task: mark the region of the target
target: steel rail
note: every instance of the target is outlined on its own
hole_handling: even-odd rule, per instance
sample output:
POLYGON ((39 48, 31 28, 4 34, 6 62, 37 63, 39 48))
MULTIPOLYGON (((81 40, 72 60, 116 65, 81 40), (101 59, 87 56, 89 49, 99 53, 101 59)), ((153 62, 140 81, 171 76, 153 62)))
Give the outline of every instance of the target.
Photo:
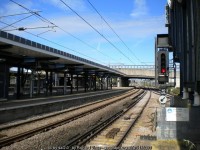
POLYGON ((135 119, 130 125, 122 137, 118 142, 116 145, 116 147, 121 147, 122 144, 127 136, 131 130, 131 129, 135 124, 140 117, 143 112, 149 101, 151 97, 151 92, 147 102, 146 103, 143 108, 145 108, 143 109, 141 109, 143 110, 139 113, 135 119))
POLYGON ((132 92, 134 93, 130 92, 129 92, 124 95, 119 96, 121 97, 116 98, 116 100, 109 103, 103 104, 102 106, 94 108, 91 110, 86 111, 75 116, 70 117, 65 119, 60 120, 49 124, 36 128, 23 133, 17 134, 16 135, 5 138, 0 139, 0 148, 7 146, 13 143, 18 142, 25 139, 42 132, 45 132, 52 129, 65 124, 78 119, 92 113, 101 109, 107 106, 122 100, 125 98, 130 96, 131 95, 136 93, 136 91, 132 92))
POLYGON ((146 93, 143 91, 144 92, 140 92, 137 96, 134 97, 135 100, 128 106, 127 107, 126 109, 120 111, 101 123, 97 125, 93 128, 82 135, 73 140, 68 143, 67 142, 67 147, 71 147, 80 146, 80 147, 87 143, 89 140, 96 136, 107 127, 110 125, 123 115, 129 110, 133 107, 143 98, 146 93))
MULTIPOLYGON (((66 113, 74 111, 85 107, 100 103, 108 100, 111 99, 124 95, 124 93, 122 94, 117 95, 107 98, 94 102, 87 104, 82 105, 75 108, 69 110, 69 109, 66 110, 61 112, 55 113, 41 117, 31 120, 27 120, 22 122, 16 123, 18 124, 13 124, 6 126, 0 127, 0 131, 5 130, 19 126, 30 123, 42 120, 48 118, 52 117, 66 113)), ((88 94, 83 96, 86 97, 91 97, 96 96, 96 94, 94 95, 89 96, 88 94)), ((127 93, 131 92, 133 90, 126 92, 127 93)), ((108 92, 108 94, 110 93, 112 92, 108 92)), ((78 95, 80 95, 79 93, 78 95)), ((72 98, 73 100, 73 97, 72 98)))

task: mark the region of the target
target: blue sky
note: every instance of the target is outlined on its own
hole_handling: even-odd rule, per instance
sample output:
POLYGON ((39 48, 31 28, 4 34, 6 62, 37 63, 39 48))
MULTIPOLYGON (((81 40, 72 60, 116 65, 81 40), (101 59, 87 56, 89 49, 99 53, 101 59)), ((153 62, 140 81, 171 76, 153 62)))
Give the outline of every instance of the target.
POLYGON ((154 64, 154 40, 157 34, 167 33, 167 29, 165 26, 165 10, 164 10, 167 0, 154 0, 156 1, 148 0, 89 0, 89 1, 98 11, 114 30, 122 40, 122 41, 117 37, 102 19, 95 11, 88 2, 87 0, 62 0, 82 17, 92 26, 99 31, 100 35, 81 19, 59 0, 13 0, 13 2, 8 0, 1 0, 0 3, 1 8, 0 11, 0 29, 32 40, 70 53, 96 62, 105 65, 123 64, 128 65, 133 65, 154 64), (27 14, 5 17, 3 16, 21 13, 26 13, 27 10, 14 3, 16 2, 33 11, 40 11, 39 15, 53 23, 53 25, 31 14, 27 14), (36 29, 26 29, 27 33, 15 29, 20 27, 29 28, 38 28, 36 29), (8 27, 6 24, 11 24, 21 19, 23 20, 8 27), (110 41, 110 43, 103 38, 104 37, 110 41), (55 25, 58 27, 51 27, 55 25), (48 28, 42 28, 44 27, 50 27, 48 28))

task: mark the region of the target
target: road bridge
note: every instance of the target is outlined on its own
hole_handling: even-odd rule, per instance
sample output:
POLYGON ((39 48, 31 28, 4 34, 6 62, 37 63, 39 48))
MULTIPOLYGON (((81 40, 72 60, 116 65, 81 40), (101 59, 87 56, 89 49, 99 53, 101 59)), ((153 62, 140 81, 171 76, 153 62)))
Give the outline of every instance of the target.
POLYGON ((151 79, 151 80, 155 79, 155 66, 153 65, 111 65, 108 67, 110 67, 119 71, 125 74, 126 74, 125 77, 130 78, 145 79, 151 79))
MULTIPOLYGON (((128 81, 126 80, 133 79, 140 79, 155 80, 155 65, 112 65, 108 66, 119 71, 127 75, 120 77, 122 78, 117 80, 123 85, 124 84, 128 84, 128 81), (123 81, 120 81, 118 80, 122 80, 123 81)), ((169 71, 169 81, 168 86, 171 86, 180 87, 180 70, 179 66, 180 65, 176 66, 176 75, 174 72, 174 68, 172 67, 169 71)))
POLYGON ((118 87, 123 86, 129 86, 130 84, 130 79, 140 79, 155 80, 155 66, 153 65, 111 65, 108 67, 110 67, 121 72, 125 74, 124 76, 118 78, 117 81, 117 85, 118 87))

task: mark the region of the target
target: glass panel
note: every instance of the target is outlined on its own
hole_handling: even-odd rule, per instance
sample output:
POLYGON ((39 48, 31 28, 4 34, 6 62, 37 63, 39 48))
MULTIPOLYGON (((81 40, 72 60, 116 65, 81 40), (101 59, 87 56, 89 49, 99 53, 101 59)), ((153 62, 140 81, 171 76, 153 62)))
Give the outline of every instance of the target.
POLYGON ((20 42, 21 40, 21 44, 22 42, 24 45, 26 40, 23 38, 21 38, 20 42))
POLYGON ((13 35, 9 33, 8 34, 8 39, 13 40, 13 35))
POLYGON ((35 47, 36 47, 36 42, 32 42, 32 46, 35 47))
POLYGON ((1 30, 0 35, 1 37, 6 38, 7 38, 7 33, 2 31, 1 30))
POLYGON ((31 41, 30 40, 26 40, 26 44, 31 46, 31 41))

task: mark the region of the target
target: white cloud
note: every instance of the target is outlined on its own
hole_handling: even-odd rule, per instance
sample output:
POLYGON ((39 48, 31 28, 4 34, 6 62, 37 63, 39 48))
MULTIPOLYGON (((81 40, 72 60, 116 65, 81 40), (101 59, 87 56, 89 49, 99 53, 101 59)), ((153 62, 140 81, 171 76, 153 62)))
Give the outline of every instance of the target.
MULTIPOLYGON (((107 20, 110 24, 115 30, 123 38, 141 38, 154 35, 165 30, 164 23, 164 16, 153 17, 148 15, 140 19, 140 18, 128 20, 119 21, 115 22, 112 20, 107 20)), ((64 14, 57 16, 53 14, 51 17, 44 17, 46 18, 68 32, 85 38, 91 38, 92 41, 102 37, 97 33, 89 26, 82 20, 75 15, 68 15, 64 14)), ((102 20, 97 17, 93 14, 84 14, 84 18, 104 35, 113 41, 119 41, 119 40, 108 27, 104 24, 102 24, 102 20)), ((146 0, 134 0, 135 6, 132 12, 132 16, 145 15, 147 13, 146 0)), ((22 22, 17 24, 17 26, 30 27, 41 27, 50 25, 43 22, 37 18, 31 18, 22 22)), ((75 9, 79 6, 84 6, 82 0, 62 0, 69 4, 75 9)), ((55 6, 59 8, 59 9, 63 7, 59 0, 41 0, 41 2, 50 4, 55 6)), ((23 9, 13 3, 8 3, 6 9, 9 10, 19 10, 14 12, 24 11, 23 9)), ((66 36, 66 34, 58 29, 56 29, 56 33, 54 32, 50 32, 44 33, 53 36, 59 37, 66 36)), ((26 3, 26 7, 31 8, 34 6, 31 0, 26 3)), ((42 30, 36 30, 30 31, 38 34, 48 30, 42 30)), ((105 40, 101 39, 105 42, 105 40)))
MULTIPOLYGON (((0 10, 0 16, 8 15, 13 14, 26 12, 28 11, 16 4, 17 3, 31 10, 41 10, 45 12, 50 11, 47 9, 49 9, 48 5, 50 5, 58 9, 67 11, 67 10, 71 11, 59 0, 39 0, 36 4, 35 0, 30 0, 26 1, 22 0, 12 0, 15 2, 10 1, 6 3, 2 3, 0 0, 1 9, 0 10)), ((83 0, 63 0, 64 2, 74 9, 79 11, 83 11, 87 9, 83 0)), ((53 10, 52 11, 53 13, 53 10)))
MULTIPOLYGON (((146 17, 142 19, 136 19, 120 21, 107 20, 112 27, 125 42, 128 40, 129 41, 135 39, 140 39, 149 37, 153 37, 160 33, 165 33, 166 29, 164 26, 164 16, 152 17, 146 17)), ((61 16, 57 17, 53 16, 53 18, 48 18, 48 21, 49 20, 57 25, 66 31, 75 36, 78 37, 84 41, 90 41, 90 43, 96 45, 97 45, 100 41, 102 45, 108 42, 104 39, 89 26, 79 18, 76 16, 61 16)), ((118 42, 120 41, 112 31, 105 25, 102 26, 100 18, 99 20, 95 20, 95 16, 93 15, 88 15, 83 17, 87 17, 88 22, 89 22, 101 33, 112 42, 118 42)), ((45 32, 52 29, 48 28, 50 29, 44 29, 40 28, 42 29, 32 30, 27 30, 37 35, 44 32, 45 33, 40 36, 46 36, 51 39, 62 38, 60 37, 68 39, 70 38, 74 39, 73 37, 57 28, 53 29, 57 31, 56 32, 48 31, 50 32, 45 32)), ((47 24, 37 19, 39 21, 34 21, 36 20, 31 18, 28 20, 26 20, 14 26, 21 27, 30 27, 32 28, 37 27, 41 27, 52 26, 49 24, 47 24)))
MULTIPOLYGON (((159 16, 155 17, 151 16, 146 18, 134 20, 126 20, 119 22, 108 21, 113 28, 124 41, 129 41, 135 39, 145 39, 150 37, 151 38, 157 36, 155 35, 161 33, 165 33, 167 32, 167 28, 165 28, 164 23, 164 16, 159 16)), ((113 42, 117 42, 120 41, 110 30, 106 29, 105 35, 107 38, 113 42)), ((94 41, 98 41, 99 43, 99 38, 95 38, 91 40, 94 41)), ((101 42, 103 43, 107 42, 102 38, 101 42)))
MULTIPOLYGON (((37 3, 33 0, 23 1, 25 0, 14 0, 32 10, 39 10, 43 11, 40 14, 66 31, 92 46, 93 47, 88 46, 69 35, 57 28, 53 28, 57 31, 55 32, 49 28, 45 28, 33 30, 26 30, 29 32, 36 34, 41 34, 40 36, 45 38, 53 42, 52 43, 31 35, 24 32, 16 31, 11 31, 11 33, 30 39, 37 42, 69 52, 76 55, 81 55, 53 43, 54 42, 65 46, 75 50, 79 51, 85 55, 91 56, 104 61, 105 62, 115 62, 97 51, 99 51, 116 59, 114 60, 124 61, 123 58, 112 45, 97 33, 89 26, 82 20, 73 13, 62 3, 58 0, 38 0, 37 3)), ((134 52, 138 56, 141 52, 145 51, 141 47, 145 46, 147 41, 154 38, 157 34, 166 32, 167 28, 164 27, 164 16, 150 16, 146 2, 146 0, 134 0, 134 6, 131 14, 129 11, 128 17, 121 17, 120 20, 115 17, 110 17, 105 14, 103 15, 112 27, 123 40, 134 52)), ((76 11, 95 28, 117 47, 129 56, 134 58, 130 52, 124 46, 120 40, 103 22, 100 17, 88 8, 86 1, 82 0, 62 0, 71 6, 76 11)), ((51 24, 44 22, 37 18, 38 17, 33 16, 14 25, 14 26, 19 27, 42 27, 51 26, 51 24)), ((0 15, 11 14, 17 13, 26 12, 26 10, 22 8, 11 2, 7 3, 2 3, 2 9, 0 9, 0 15)), ((14 17, 12 18, 16 20, 11 20, 11 16, 7 18, 9 19, 4 22, 10 23, 14 22, 19 19, 14 17)), ((117 16, 119 14, 113 13, 117 16)), ((6 26, 1 24, 0 24, 0 26, 6 26)), ((22 18, 26 16, 21 16, 22 18)))
POLYGON ((147 14, 148 10, 146 3, 146 0, 134 0, 134 8, 131 14, 132 17, 137 17, 142 16, 147 14))
POLYGON ((144 38, 148 36, 152 36, 159 33, 159 32, 163 32, 167 29, 164 26, 164 17, 162 16, 155 17, 151 16, 153 17, 144 18, 139 20, 131 20, 123 22, 122 22, 119 24, 117 24, 116 28, 118 28, 117 31, 119 31, 121 35, 123 35, 125 37, 130 37, 141 38, 145 37, 144 38))

